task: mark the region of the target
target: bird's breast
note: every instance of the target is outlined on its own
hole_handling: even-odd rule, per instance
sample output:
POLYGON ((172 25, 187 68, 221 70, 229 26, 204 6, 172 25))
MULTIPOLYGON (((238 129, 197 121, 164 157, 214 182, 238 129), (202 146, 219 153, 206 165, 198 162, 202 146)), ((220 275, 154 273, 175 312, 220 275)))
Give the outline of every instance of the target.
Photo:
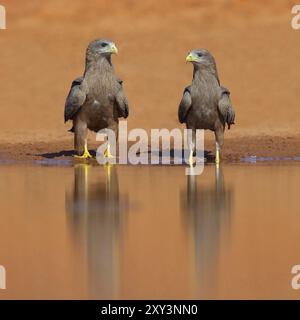
POLYGON ((97 98, 93 98, 88 101, 83 107, 81 112, 83 117, 86 122, 89 129, 97 132, 99 130, 108 127, 110 123, 114 122, 116 118, 115 104, 111 102, 108 98, 104 99, 97 98))
POLYGON ((95 98, 92 104, 94 105, 92 107, 96 108, 100 107, 100 102, 97 100, 95 98))
POLYGON ((193 123, 193 127, 200 129, 209 129, 213 130, 215 123, 218 118, 218 114, 216 101, 213 96, 206 92, 202 93, 199 92, 198 94, 192 96, 192 106, 191 110, 188 115, 188 121, 193 123))

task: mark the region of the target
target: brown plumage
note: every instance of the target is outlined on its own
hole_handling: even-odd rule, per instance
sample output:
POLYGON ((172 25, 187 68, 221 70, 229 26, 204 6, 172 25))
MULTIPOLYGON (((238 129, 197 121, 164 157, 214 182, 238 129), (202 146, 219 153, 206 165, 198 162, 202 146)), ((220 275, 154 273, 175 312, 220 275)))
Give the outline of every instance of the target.
MULTIPOLYGON (((206 49, 195 49, 187 57, 185 61, 192 62, 194 67, 192 84, 185 88, 183 96, 179 106, 178 115, 180 123, 186 123, 187 128, 193 130, 193 141, 195 138, 195 129, 208 129, 215 132, 216 144, 216 162, 219 163, 219 153, 223 147, 225 125, 227 124, 228 128, 234 123, 235 113, 230 100, 230 94, 229 90, 221 86, 220 83, 214 58, 206 49)), ((195 142, 191 143, 191 155, 193 154, 195 146, 195 142)))
POLYGON ((83 158, 90 157, 87 148, 87 129, 97 132, 102 129, 108 128, 114 130, 117 137, 118 133, 118 119, 121 117, 127 118, 129 110, 127 99, 123 89, 122 81, 116 78, 111 60, 111 54, 117 53, 117 49, 114 43, 108 40, 94 40, 88 47, 86 53, 86 60, 85 71, 83 76, 74 80, 65 103, 65 122, 69 120, 73 120, 73 127, 70 131, 74 132, 74 145, 78 155, 83 154, 83 158))

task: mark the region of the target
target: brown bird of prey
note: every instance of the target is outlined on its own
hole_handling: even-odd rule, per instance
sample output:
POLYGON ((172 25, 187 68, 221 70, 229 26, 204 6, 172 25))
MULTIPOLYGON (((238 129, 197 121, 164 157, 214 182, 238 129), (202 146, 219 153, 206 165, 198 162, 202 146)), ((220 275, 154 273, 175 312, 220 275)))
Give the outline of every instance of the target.
POLYGON ((190 146, 190 153, 189 160, 190 166, 193 162, 193 155, 195 151, 195 133, 196 129, 209 129, 215 132, 216 146, 216 155, 215 160, 217 164, 220 162, 220 154, 223 145, 225 125, 227 124, 228 128, 234 123, 235 113, 231 103, 229 90, 224 87, 220 86, 215 60, 213 56, 205 49, 195 49, 190 52, 185 60, 192 63, 194 68, 192 84, 185 88, 182 99, 179 106, 178 115, 180 123, 186 123, 187 129, 192 129, 192 134, 193 140, 190 146))
MULTIPOLYGON (((116 45, 112 42, 108 40, 96 40, 90 43, 86 51, 86 61, 84 74, 82 77, 75 79, 72 83, 70 91, 66 100, 64 114, 65 122, 69 120, 73 120, 73 128, 69 131, 74 132, 74 146, 77 153, 77 157, 84 158, 88 158, 92 157, 89 152, 87 146, 87 129, 97 132, 102 129, 108 128, 114 130, 117 138, 118 134, 118 121, 119 117, 127 118, 129 110, 127 99, 123 90, 122 81, 116 78, 111 60, 111 55, 118 52, 116 45)), ((109 143, 105 155, 107 157, 111 157, 109 143)))

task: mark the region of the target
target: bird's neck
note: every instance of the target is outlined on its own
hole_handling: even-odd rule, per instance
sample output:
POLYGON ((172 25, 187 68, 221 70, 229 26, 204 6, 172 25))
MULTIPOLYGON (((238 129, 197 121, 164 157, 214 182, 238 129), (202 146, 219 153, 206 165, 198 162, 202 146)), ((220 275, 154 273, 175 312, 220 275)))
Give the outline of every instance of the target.
POLYGON ((217 70, 216 68, 208 67, 209 66, 202 67, 196 66, 198 67, 194 67, 193 74, 193 82, 210 81, 216 80, 218 83, 219 81, 217 70))
POLYGON ((88 76, 91 74, 104 74, 108 72, 113 72, 113 67, 111 61, 111 57, 109 56, 105 57, 106 56, 101 57, 96 59, 95 57, 87 57, 86 60, 86 65, 85 69, 84 76, 88 76))

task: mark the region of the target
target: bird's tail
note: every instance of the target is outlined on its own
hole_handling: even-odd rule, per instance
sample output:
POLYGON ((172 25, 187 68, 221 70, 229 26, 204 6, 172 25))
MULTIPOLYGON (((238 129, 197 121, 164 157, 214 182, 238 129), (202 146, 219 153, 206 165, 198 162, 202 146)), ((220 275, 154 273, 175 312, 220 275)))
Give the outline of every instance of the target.
POLYGON ((226 122, 228 127, 229 130, 230 128, 230 126, 234 124, 235 124, 235 112, 233 108, 229 108, 227 112, 226 118, 226 122))

